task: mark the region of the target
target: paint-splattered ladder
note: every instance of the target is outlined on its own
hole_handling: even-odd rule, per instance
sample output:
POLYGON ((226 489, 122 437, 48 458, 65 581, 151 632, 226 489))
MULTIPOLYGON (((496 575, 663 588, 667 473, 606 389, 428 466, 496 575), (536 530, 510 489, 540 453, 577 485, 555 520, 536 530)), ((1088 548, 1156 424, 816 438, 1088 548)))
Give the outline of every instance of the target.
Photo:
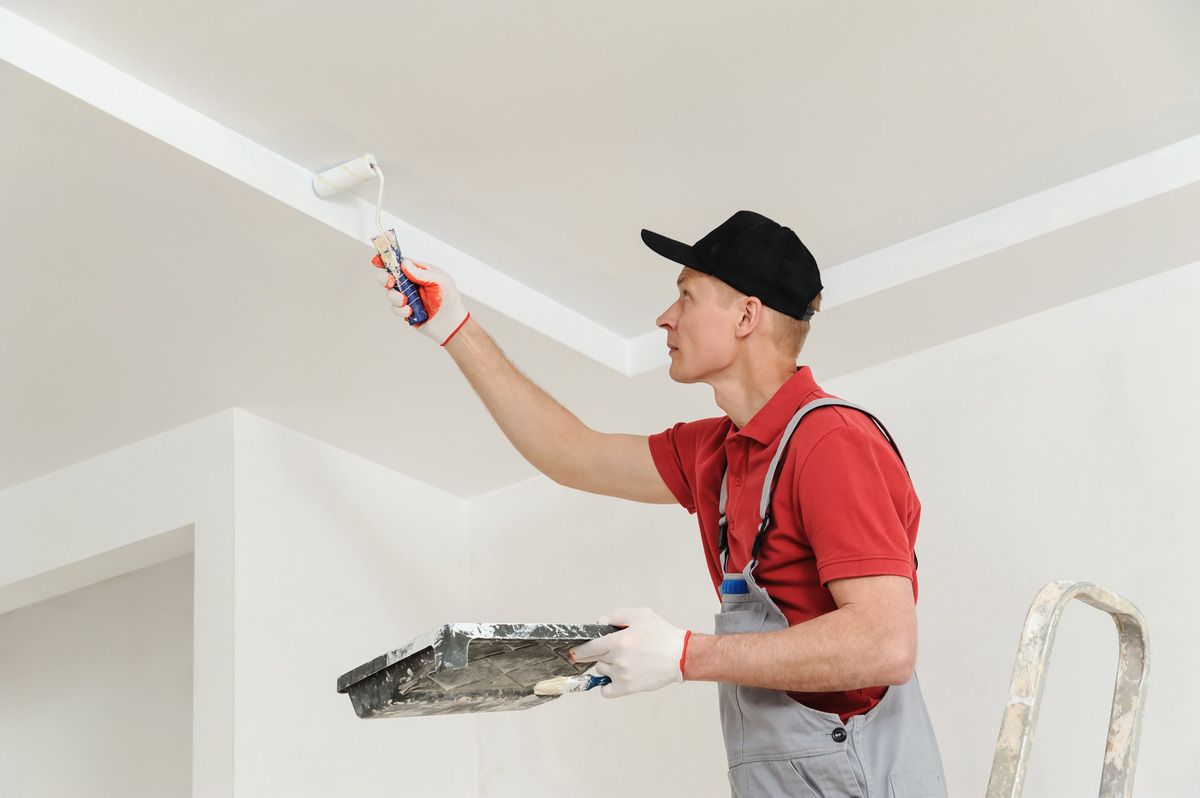
POLYGON ((1095 584, 1065 580, 1049 583, 1039 591, 1028 612, 1018 648, 1012 676, 1009 702, 1003 717, 987 791, 986 798, 1019 798, 1032 745, 1047 665, 1061 613, 1070 600, 1078 599, 1111 615, 1116 623, 1119 637, 1119 657, 1099 794, 1099 798, 1127 798, 1131 795, 1148 680, 1149 656, 1148 626, 1139 610, 1128 600, 1095 584))

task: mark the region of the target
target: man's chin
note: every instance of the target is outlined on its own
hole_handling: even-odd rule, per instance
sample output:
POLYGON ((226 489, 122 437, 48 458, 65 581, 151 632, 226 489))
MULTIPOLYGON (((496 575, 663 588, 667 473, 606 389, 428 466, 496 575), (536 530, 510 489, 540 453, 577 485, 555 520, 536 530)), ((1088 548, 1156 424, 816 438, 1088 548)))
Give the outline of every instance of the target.
POLYGON ((694 377, 688 374, 676 363, 672 362, 669 368, 668 374, 673 381, 682 384, 690 384, 696 381, 694 377))

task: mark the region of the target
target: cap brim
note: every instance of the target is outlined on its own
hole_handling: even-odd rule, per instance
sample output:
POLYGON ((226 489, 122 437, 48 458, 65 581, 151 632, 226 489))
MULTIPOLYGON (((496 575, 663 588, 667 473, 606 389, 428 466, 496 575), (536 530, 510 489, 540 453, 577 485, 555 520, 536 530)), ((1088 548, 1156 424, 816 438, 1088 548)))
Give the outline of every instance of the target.
POLYGON ((702 271, 706 271, 699 262, 691 245, 684 244, 651 231, 643 229, 641 233, 642 240, 648 247, 661 256, 687 267, 702 271))

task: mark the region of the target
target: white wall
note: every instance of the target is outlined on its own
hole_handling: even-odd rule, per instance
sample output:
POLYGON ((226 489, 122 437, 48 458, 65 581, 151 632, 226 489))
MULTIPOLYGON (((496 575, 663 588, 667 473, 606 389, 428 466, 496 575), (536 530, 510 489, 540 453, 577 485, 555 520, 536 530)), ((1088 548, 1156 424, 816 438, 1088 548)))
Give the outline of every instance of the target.
POLYGON ((191 788, 192 714, 192 556, 186 555, 0 615, 0 794, 8 798, 77 798, 158 798, 187 795, 191 788))
MULTIPOLYGON (((725 789, 713 686, 690 684, 614 701, 588 694, 522 713, 362 722, 334 689, 337 675, 449 619, 587 621, 618 605, 648 605, 681 625, 708 628, 715 605, 692 519, 680 508, 637 505, 568 491, 539 478, 464 504, 429 487, 242 411, 230 411, 0 493, 0 601, 15 601, 83 577, 60 569, 192 525, 195 537, 195 662, 193 790, 195 795, 328 795, 359 791, 498 796, 565 791, 578 795, 724 795, 725 789)), ((1067 577, 1095 580, 1132 598, 1151 620, 1154 668, 1138 778, 1138 795, 1186 795, 1200 779, 1189 723, 1200 707, 1188 680, 1199 664, 1187 567, 1197 554, 1200 422, 1190 407, 1200 385, 1199 263, 824 384, 826 388, 879 412, 900 441, 926 509, 919 544, 922 578, 920 671, 946 760, 951 795, 982 794, 1008 685, 1014 646, 1028 602, 1044 581, 1067 577)), ((1067 613, 1052 668, 1027 794, 1088 795, 1096 791, 1115 653, 1111 623, 1081 605, 1067 613)))
MULTIPOLYGON (((1131 598, 1149 618, 1154 661, 1137 783, 1139 796, 1192 795, 1200 778, 1191 722, 1200 709, 1191 681, 1200 669, 1200 649, 1192 632, 1198 603, 1189 587, 1191 565, 1200 555, 1195 519, 1200 518, 1200 415, 1193 410, 1200 383, 1200 264, 1195 264, 829 382, 823 387, 878 413, 899 441, 925 508, 919 542, 921 584, 919 672, 939 737, 951 796, 984 793, 1023 617, 1036 590, 1054 578, 1096 581, 1131 598)), ((649 605, 680 625, 709 629, 715 604, 693 520, 682 508, 644 506, 580 494, 538 478, 472 502, 472 601, 482 619, 586 621, 617 605, 649 605)), ((711 685, 688 685, 610 702, 593 695, 574 696, 528 713, 479 717, 480 795, 518 797, 533 787, 581 795, 726 795, 715 698, 711 685)), ((1066 611, 1051 666, 1026 795, 1085 796, 1097 792, 1115 664, 1115 630, 1106 616, 1081 604, 1066 611)))
MULTIPOLYGON (((568 490, 540 477, 472 501, 470 508, 472 539, 472 604, 481 620, 593 623, 602 614, 619 606, 649 606, 681 625, 710 629, 715 595, 702 557, 696 526, 683 508, 634 504, 568 490)), ((689 683, 653 693, 606 700, 596 692, 565 697, 548 705, 521 712, 479 715, 479 794, 489 798, 530 794, 594 796, 728 795, 714 684, 689 683)))
POLYGON ((424 795, 475 796, 475 728, 471 716, 359 720, 346 696, 336 693, 336 677, 442 623, 467 619, 468 553, 464 506, 457 498, 241 410, 237 415, 236 494, 236 653, 235 732, 236 794, 240 796, 424 795))
MULTIPOLYGON (((1195 795, 1200 769, 1194 737, 1188 730, 1200 708, 1193 682, 1200 665, 1192 566, 1200 555, 1200 418, 1195 409, 1200 379, 1200 264, 1193 264, 837 380, 827 388, 878 411, 904 451, 924 506, 919 545, 922 581, 920 670, 947 764, 950 795, 982 794, 1007 692, 1014 649, 1028 603, 1040 585, 1055 578, 1095 581, 1132 599, 1149 619, 1153 662, 1137 781, 1139 796, 1195 795)), ((1066 612, 1047 679, 1046 697, 1026 790, 1028 795, 1095 795, 1098 784, 1116 656, 1114 625, 1098 611, 1079 604, 1066 612)))
POLYGON ((0 612, 48 598, 194 550, 192 786, 195 796, 230 795, 233 783, 233 425, 234 411, 226 411, 182 426, 0 492, 0 612))
MULTIPOLYGON (((77 601, 91 583, 165 557, 181 547, 195 547, 194 682, 187 680, 194 726, 193 745, 177 744, 175 754, 193 758, 191 791, 195 796, 328 795, 386 790, 455 796, 475 795, 475 726, 471 717, 365 722, 356 718, 348 698, 335 692, 337 676, 448 619, 469 619, 466 603, 469 560, 464 504, 452 496, 240 410, 230 410, 0 492, 0 613, 0 619, 19 618, 31 602, 61 594, 64 601, 77 601)), ((54 703, 31 700, 14 713, 7 701, 1 711, 15 730, 37 727, 39 713, 59 710, 54 703)), ((86 734, 95 757, 108 750, 104 735, 90 723, 86 734)), ((53 739, 31 739, 46 762, 55 755, 53 739)), ((20 679, 0 674, 7 695, 22 694, 20 679)), ((0 767, 0 797, 16 793, 0 767)), ((0 652, 7 643, 0 627, 0 652)))

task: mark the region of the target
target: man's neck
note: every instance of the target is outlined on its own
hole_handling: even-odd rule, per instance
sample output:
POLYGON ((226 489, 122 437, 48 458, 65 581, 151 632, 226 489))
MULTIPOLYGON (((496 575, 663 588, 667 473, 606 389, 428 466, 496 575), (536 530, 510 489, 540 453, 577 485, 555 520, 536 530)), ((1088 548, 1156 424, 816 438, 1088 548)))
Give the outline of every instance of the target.
POLYGON ((770 368, 757 371, 751 370, 743 374, 735 375, 710 383, 714 391, 715 402, 730 418, 739 430, 754 417, 788 379, 794 375, 797 369, 795 363, 790 366, 773 364, 770 368))

